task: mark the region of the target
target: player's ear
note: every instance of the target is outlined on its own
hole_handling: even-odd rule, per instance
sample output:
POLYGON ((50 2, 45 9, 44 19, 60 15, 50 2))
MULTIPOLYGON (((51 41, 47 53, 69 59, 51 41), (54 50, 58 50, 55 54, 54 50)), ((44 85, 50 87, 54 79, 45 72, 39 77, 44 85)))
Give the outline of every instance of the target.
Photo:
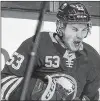
POLYGON ((64 27, 63 24, 64 23, 60 20, 57 20, 56 23, 57 28, 61 28, 60 29, 64 27))
POLYGON ((56 32, 62 37, 63 36, 64 26, 63 22, 59 20, 57 20, 56 23, 56 32))

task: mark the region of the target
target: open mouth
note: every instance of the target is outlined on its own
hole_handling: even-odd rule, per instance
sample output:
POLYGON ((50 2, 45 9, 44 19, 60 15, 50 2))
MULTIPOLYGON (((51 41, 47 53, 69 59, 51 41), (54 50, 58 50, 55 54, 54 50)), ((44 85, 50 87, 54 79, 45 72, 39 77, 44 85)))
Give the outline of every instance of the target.
POLYGON ((74 45, 77 47, 80 45, 81 41, 74 41, 74 45))

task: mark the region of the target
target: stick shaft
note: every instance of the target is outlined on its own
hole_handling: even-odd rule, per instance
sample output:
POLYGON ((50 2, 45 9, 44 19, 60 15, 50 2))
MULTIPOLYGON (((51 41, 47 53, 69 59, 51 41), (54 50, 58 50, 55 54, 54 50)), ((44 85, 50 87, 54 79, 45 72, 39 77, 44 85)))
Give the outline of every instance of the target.
POLYGON ((33 49, 32 47, 31 55, 29 61, 27 70, 25 76, 23 83, 24 81, 24 83, 21 96, 20 99, 22 101, 26 99, 26 95, 28 90, 29 83, 31 78, 32 72, 33 74, 35 64, 35 60, 36 56, 39 43, 40 38, 40 34, 39 34, 41 27, 44 13, 45 9, 46 2, 43 2, 41 9, 40 15, 38 21, 38 22, 35 34, 35 41, 33 49))

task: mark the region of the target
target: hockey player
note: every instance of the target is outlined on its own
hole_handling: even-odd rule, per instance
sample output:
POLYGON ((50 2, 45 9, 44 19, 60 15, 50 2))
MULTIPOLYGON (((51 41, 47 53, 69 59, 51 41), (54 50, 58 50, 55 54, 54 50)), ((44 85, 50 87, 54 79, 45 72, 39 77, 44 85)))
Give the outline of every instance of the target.
MULTIPOLYGON (((35 63, 35 69, 32 74, 30 83, 29 84, 29 88, 27 93, 26 100, 44 100, 42 101, 49 100, 62 100, 60 101, 67 100, 89 100, 93 101, 94 100, 98 100, 99 94, 98 89, 100 86, 100 76, 98 71, 100 68, 100 57, 98 53, 89 45, 83 42, 83 39, 87 37, 91 27, 90 18, 90 16, 88 12, 84 6, 80 3, 73 3, 69 4, 67 3, 63 3, 60 7, 57 14, 57 18, 56 27, 57 25, 56 33, 48 32, 40 32, 41 36, 35 63)), ((16 51, 12 56, 6 63, 4 68, 2 72, 2 80, 1 84, 2 88, 1 93, 1 99, 10 100, 19 100, 20 98, 21 93, 23 85, 23 80, 25 76, 25 71, 26 73, 27 69, 28 58, 31 51, 32 43, 32 38, 28 38, 30 39, 25 40, 16 51)))

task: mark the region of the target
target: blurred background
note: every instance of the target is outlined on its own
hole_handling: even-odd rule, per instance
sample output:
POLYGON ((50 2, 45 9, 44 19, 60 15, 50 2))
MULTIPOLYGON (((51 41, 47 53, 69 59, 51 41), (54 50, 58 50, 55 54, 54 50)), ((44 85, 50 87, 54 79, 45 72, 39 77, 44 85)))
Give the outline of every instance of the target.
MULTIPOLYGON (((5 58, 8 59, 8 55, 10 57, 13 53, 20 45, 23 41, 30 37, 34 35, 37 23, 38 16, 39 16, 41 1, 1 1, 1 36, 2 60, 2 68, 3 68, 6 61, 5 62, 5 58)), ((92 28, 91 33, 84 41, 89 44, 96 49, 99 54, 100 54, 100 18, 100 1, 78 1, 85 5, 89 12, 92 18, 92 23, 93 27, 92 28)), ((44 15, 44 22, 42 26, 41 31, 49 31, 54 32, 56 31, 56 27, 55 23, 56 19, 56 13, 59 7, 64 1, 48 1, 46 7, 46 11, 44 15)), ((75 2, 77 1, 72 1, 75 2)), ((72 2, 71 0, 70 2, 72 2)))

